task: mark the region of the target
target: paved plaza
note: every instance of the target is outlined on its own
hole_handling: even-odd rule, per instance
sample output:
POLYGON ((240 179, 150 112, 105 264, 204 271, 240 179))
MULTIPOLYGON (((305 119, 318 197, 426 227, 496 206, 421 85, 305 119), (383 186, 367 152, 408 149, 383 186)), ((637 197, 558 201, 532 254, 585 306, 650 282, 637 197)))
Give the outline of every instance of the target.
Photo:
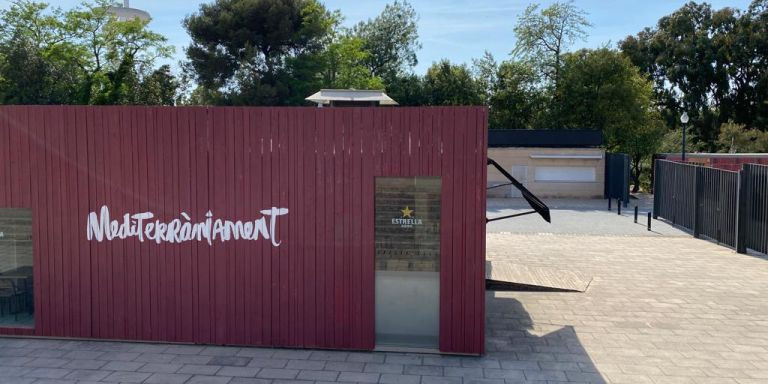
MULTIPOLYGON (((489 223, 487 229, 489 233, 507 232, 514 233, 539 233, 618 236, 688 236, 686 232, 663 221, 653 220, 651 231, 647 231, 647 213, 652 211, 653 203, 651 198, 642 195, 640 199, 631 198, 627 207, 622 207, 621 215, 618 215, 616 200, 612 202, 612 210, 608 211, 608 201, 601 199, 542 199, 551 209, 552 224, 545 222, 537 215, 522 216, 509 220, 505 220, 489 223), (634 220, 634 206, 638 206, 639 216, 637 225, 634 220)), ((487 205, 488 209, 487 217, 491 218, 520 213, 531 210, 528 204, 521 198, 514 199, 488 199, 487 205)))
MULTIPOLYGON (((729 249, 679 233, 632 236, 616 228, 617 236, 591 235, 586 223, 581 234, 569 234, 556 223, 549 232, 488 233, 488 259, 574 270, 594 277, 586 293, 526 292, 487 292, 487 354, 481 358, 408 354, 223 347, 60 340, 0 339, 0 383, 80 383, 99 382, 152 383, 291 383, 295 382, 428 383, 641 383, 747 384, 768 383, 768 260, 759 256, 739 255, 729 249)), ((553 218, 563 215, 553 210, 553 218)))

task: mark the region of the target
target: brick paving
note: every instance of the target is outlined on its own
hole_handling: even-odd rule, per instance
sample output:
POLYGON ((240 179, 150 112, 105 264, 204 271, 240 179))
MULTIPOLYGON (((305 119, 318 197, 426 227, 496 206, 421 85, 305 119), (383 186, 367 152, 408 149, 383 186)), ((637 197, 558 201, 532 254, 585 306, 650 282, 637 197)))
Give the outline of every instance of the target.
POLYGON ((756 256, 740 255, 729 249, 706 241, 683 237, 632 237, 513 234, 488 234, 488 259, 514 260, 522 264, 573 269, 594 277, 586 293, 510 292, 487 292, 487 358, 498 359, 503 369, 522 371, 528 381, 618 383, 713 383, 768 384, 768 259, 756 256))
POLYGON ((355 382, 366 383, 532 383, 543 384, 568 383, 730 383, 745 384, 768 383, 768 259, 742 255, 711 243, 686 237, 626 237, 523 234, 488 234, 488 257, 530 265, 573 269, 595 277, 586 293, 516 292, 487 292, 487 354, 482 357, 225 347, 85 341, 0 338, 0 383, 226 383, 230 384, 355 382))

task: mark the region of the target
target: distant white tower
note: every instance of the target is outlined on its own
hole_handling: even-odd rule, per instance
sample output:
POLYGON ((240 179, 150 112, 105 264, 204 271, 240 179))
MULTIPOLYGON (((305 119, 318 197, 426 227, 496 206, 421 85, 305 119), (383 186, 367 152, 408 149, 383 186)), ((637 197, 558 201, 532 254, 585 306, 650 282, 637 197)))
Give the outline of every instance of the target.
POLYGON ((115 6, 109 7, 109 11, 115 14, 119 21, 123 21, 130 20, 137 18, 146 21, 151 19, 150 15, 145 11, 139 9, 131 8, 128 0, 124 0, 123 6, 115 6))

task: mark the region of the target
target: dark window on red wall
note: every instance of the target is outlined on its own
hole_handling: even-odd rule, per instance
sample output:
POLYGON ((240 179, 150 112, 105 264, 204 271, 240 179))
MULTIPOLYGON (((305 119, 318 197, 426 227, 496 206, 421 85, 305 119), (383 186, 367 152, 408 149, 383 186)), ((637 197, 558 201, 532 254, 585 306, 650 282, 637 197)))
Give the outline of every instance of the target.
POLYGON ((0 327, 34 327, 33 266, 32 217, 31 210, 20 208, 0 208, 0 327))

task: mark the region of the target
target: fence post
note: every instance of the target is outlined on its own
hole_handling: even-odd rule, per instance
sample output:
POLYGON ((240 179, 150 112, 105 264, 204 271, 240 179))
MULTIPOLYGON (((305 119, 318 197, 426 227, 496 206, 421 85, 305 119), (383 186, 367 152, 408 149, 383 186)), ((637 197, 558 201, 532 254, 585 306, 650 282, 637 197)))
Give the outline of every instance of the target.
POLYGON ((648 212, 647 215, 647 230, 650 231, 651 231, 651 222, 652 224, 651 216, 651 212, 648 212))
POLYGON ((736 251, 741 254, 746 254, 747 252, 746 242, 747 222, 747 211, 746 207, 748 202, 747 193, 747 185, 749 177, 748 166, 742 166, 742 168, 739 172, 737 192, 737 198, 736 237, 736 251))
POLYGON ((654 160, 653 169, 654 178, 653 189, 653 194, 654 198, 653 207, 653 218, 658 220, 658 215, 660 204, 660 198, 662 190, 660 181, 662 180, 662 176, 659 173, 659 167, 660 163, 658 159, 654 160))
POLYGON ((701 180, 704 169, 698 166, 695 168, 694 179, 694 206, 693 229, 693 235, 695 238, 699 238, 701 229, 700 220, 700 197, 703 193, 702 188, 703 184, 701 180))

